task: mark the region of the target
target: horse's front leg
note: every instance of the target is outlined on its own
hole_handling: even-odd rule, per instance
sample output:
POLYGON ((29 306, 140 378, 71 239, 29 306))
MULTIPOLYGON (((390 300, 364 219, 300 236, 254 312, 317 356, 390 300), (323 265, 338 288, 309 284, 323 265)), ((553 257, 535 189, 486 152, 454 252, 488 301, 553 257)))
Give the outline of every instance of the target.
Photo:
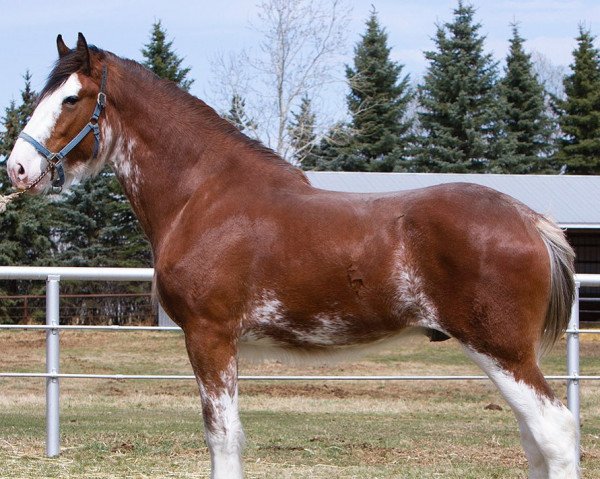
POLYGON ((199 385, 205 429, 205 435, 211 458, 211 479, 241 479, 243 475, 241 455, 244 441, 244 435, 238 411, 237 363, 236 338, 219 328, 205 322, 197 322, 194 326, 184 328, 187 351, 199 385))

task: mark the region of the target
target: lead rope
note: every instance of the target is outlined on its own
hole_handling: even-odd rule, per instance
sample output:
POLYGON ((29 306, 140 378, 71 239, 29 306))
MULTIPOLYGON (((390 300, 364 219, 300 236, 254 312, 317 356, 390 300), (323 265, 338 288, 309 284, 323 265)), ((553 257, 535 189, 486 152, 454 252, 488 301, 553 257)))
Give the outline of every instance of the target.
POLYGON ((20 196, 37 185, 53 168, 53 164, 49 164, 46 168, 40 175, 37 179, 24 189, 20 191, 6 195, 0 195, 0 214, 5 213, 7 206, 20 196))

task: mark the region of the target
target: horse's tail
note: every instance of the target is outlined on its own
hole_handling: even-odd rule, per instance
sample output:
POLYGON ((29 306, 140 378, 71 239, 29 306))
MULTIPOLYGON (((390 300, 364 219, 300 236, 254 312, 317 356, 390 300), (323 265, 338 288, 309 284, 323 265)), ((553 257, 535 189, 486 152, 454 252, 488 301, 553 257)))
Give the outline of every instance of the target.
POLYGON ((548 307, 544 324, 540 349, 540 355, 549 350, 562 335, 567 328, 575 295, 574 264, 575 253, 568 242, 564 233, 554 222, 545 216, 541 216, 536 223, 537 228, 547 248, 550 261, 551 286, 548 307))

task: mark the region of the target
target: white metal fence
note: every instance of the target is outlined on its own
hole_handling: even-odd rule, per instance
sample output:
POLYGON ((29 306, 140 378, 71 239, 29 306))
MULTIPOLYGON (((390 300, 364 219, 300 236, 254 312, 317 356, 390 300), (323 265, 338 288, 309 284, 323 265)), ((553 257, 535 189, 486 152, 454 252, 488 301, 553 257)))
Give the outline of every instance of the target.
MULTIPOLYGON (((162 331, 179 331, 179 327, 121 326, 80 326, 60 325, 59 300, 60 296, 59 287, 61 280, 134 281, 151 281, 153 277, 153 268, 96 268, 52 267, 0 267, 0 280, 46 280, 46 325, 0 325, 0 329, 23 329, 46 330, 46 373, 0 372, 0 378, 23 377, 46 378, 46 453, 48 457, 57 456, 60 452, 59 405, 59 380, 79 378, 96 379, 153 379, 184 380, 195 379, 194 375, 134 375, 112 374, 68 374, 60 373, 59 358, 60 354, 59 341, 60 330, 162 331)), ((600 333, 600 330, 584 330, 579 328, 579 286, 600 286, 600 275, 580 274, 575 277, 577 289, 577 294, 567 332, 566 375, 546 376, 548 380, 565 380, 567 384, 567 405, 574 415, 578 429, 580 424, 580 398, 579 381, 584 380, 600 380, 600 376, 579 375, 579 335, 600 333)), ((355 381, 374 380, 487 380, 487 376, 468 375, 458 376, 427 375, 429 376, 240 376, 239 380, 311 380, 326 381, 351 380, 355 381)), ((579 458, 580 445, 577 443, 577 457, 579 458)))

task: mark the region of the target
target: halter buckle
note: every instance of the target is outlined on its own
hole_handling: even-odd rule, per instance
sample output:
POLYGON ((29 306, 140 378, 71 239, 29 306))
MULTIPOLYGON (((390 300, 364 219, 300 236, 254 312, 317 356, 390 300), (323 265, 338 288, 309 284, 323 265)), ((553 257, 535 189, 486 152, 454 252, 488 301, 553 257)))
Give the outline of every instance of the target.
POLYGON ((64 156, 59 152, 57 153, 53 153, 49 156, 47 160, 51 166, 51 184, 53 188, 61 188, 65 181, 65 176, 64 169, 62 163, 64 156))
POLYGON ((99 105, 102 107, 104 107, 106 103, 106 95, 104 92, 100 91, 98 94, 97 101, 98 105, 99 105))
POLYGON ((54 168, 58 166, 62 160, 64 156, 59 153, 61 152, 56 152, 58 153, 53 153, 47 157, 47 161, 52 164, 54 168))

